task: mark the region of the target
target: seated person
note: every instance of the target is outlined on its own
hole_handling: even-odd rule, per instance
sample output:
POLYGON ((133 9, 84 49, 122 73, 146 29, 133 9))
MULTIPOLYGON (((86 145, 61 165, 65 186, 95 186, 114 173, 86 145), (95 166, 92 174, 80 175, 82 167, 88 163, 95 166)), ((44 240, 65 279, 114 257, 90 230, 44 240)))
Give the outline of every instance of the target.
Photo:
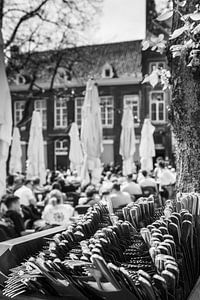
POLYGON ((90 185, 86 188, 85 192, 86 196, 87 197, 81 197, 79 200, 79 204, 82 205, 88 205, 92 206, 100 201, 100 196, 99 198, 98 192, 95 188, 94 186, 90 185))
POLYGON ((113 212, 118 209, 125 206, 130 203, 132 203, 131 197, 130 197, 129 193, 125 192, 120 190, 120 184, 116 183, 114 184, 113 184, 111 192, 109 199, 108 207, 110 212, 112 212, 113 209, 113 212))
POLYGON ((20 200, 20 204, 25 206, 29 206, 31 204, 35 206, 36 204, 36 200, 33 191, 33 184, 31 180, 26 180, 21 187, 17 189, 14 193, 14 195, 18 196, 20 200))
POLYGON ((14 192, 14 195, 18 197, 19 197, 20 204, 22 207, 23 212, 25 221, 27 219, 29 219, 33 221, 33 222, 41 218, 40 212, 37 209, 37 204, 36 199, 33 192, 33 184, 31 180, 26 180, 21 187, 14 192))
POLYGON ((38 199, 42 197, 37 197, 41 195, 43 197, 49 190, 50 192, 51 187, 49 186, 45 186, 45 187, 40 185, 40 178, 36 177, 38 178, 36 178, 33 180, 33 184, 32 189, 33 193, 37 200, 41 200, 40 199, 38 199))
POLYGON ((62 196, 60 197, 58 193, 56 194, 55 192, 51 194, 48 201, 48 204, 46 205, 42 214, 42 218, 47 224, 54 225, 66 225, 70 222, 70 218, 72 217, 74 213, 74 209, 71 205, 67 204, 63 204, 63 200, 62 196))
POLYGON ((126 192, 130 194, 128 195, 134 196, 138 196, 142 195, 142 191, 140 185, 138 183, 134 182, 133 183, 132 174, 131 174, 127 176, 127 182, 123 184, 122 189, 123 192, 126 192))
POLYGON ((9 195, 5 198, 4 202, 7 208, 5 215, 6 218, 10 218, 12 221, 13 222, 16 235, 15 237, 17 237, 30 233, 30 231, 25 231, 22 210, 21 210, 19 197, 18 197, 14 195, 9 195))
POLYGON ((154 179, 149 176, 147 171, 145 169, 144 171, 143 169, 142 174, 144 178, 144 179, 139 182, 139 185, 142 187, 151 187, 155 188, 156 191, 157 189, 157 185, 155 179, 154 179))

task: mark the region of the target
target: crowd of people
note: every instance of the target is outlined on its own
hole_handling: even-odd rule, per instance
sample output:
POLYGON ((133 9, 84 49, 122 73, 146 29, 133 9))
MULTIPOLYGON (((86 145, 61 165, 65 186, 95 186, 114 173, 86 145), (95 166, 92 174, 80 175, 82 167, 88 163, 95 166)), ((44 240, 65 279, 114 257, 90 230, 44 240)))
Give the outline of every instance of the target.
POLYGON ((22 174, 17 174, 13 176, 9 176, 7 182, 7 192, 2 198, 0 204, 0 241, 22 236, 39 230, 43 230, 54 226, 63 225, 67 226, 78 214, 86 212, 87 208, 101 201, 107 205, 110 212, 116 212, 128 204, 136 201, 142 197, 146 197, 153 194, 156 201, 156 205, 162 206, 167 199, 174 197, 176 177, 175 169, 167 165, 162 159, 158 158, 153 171, 139 170, 135 173, 123 176, 119 167, 113 167, 113 165, 106 165, 103 169, 101 180, 99 184, 95 186, 90 184, 86 186, 82 186, 81 181, 76 172, 65 172, 55 171, 51 172, 47 169, 46 184, 41 187, 39 178, 35 178, 28 180, 22 174))

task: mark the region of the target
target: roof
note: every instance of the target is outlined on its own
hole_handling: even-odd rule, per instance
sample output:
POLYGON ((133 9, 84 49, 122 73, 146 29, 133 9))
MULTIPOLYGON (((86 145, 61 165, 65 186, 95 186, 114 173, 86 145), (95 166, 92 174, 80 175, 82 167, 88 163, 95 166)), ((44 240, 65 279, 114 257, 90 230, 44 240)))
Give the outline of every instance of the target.
POLYGON ((88 79, 88 77, 92 77, 97 80, 102 77, 102 68, 107 63, 112 66, 114 73, 114 77, 121 78, 130 78, 141 79, 142 75, 141 66, 141 41, 137 40, 138 41, 133 41, 114 43, 78 47, 74 48, 69 48, 58 51, 48 51, 32 53, 28 60, 28 54, 20 55, 20 64, 23 66, 23 70, 22 74, 32 74, 37 70, 37 81, 45 82, 50 81, 54 72, 56 63, 60 56, 60 62, 59 67, 66 71, 68 79, 75 79, 80 81, 84 81, 88 79))

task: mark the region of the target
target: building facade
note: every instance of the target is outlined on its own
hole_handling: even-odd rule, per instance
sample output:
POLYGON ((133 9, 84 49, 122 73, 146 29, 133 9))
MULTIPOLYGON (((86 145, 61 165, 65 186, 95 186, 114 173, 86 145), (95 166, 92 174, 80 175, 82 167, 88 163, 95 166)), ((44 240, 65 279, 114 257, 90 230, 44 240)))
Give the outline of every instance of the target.
POLYGON ((151 71, 154 66, 166 67, 166 57, 150 51, 142 52, 141 41, 126 42, 98 45, 80 47, 73 49, 62 50, 62 58, 55 72, 55 61, 51 52, 44 52, 33 54, 34 61, 39 61, 37 72, 37 78, 30 92, 30 85, 26 83, 26 74, 31 72, 33 66, 29 63, 24 69, 24 73, 10 82, 12 96, 14 125, 18 125, 23 116, 24 109, 28 107, 26 119, 20 126, 23 154, 23 163, 25 167, 27 145, 32 111, 36 110, 40 112, 42 118, 46 166, 50 169, 66 169, 69 165, 68 155, 70 144, 67 132, 71 123, 76 122, 80 129, 81 123, 81 108, 83 103, 87 79, 92 77, 97 82, 100 100, 104 142, 103 140, 104 150, 102 154, 102 161, 106 163, 114 162, 116 164, 121 164, 121 157, 119 153, 119 148, 123 108, 127 105, 131 105, 133 113, 136 138, 136 146, 135 161, 139 163, 139 147, 142 125, 145 118, 149 117, 155 127, 155 132, 154 136, 157 156, 172 158, 171 133, 168 121, 167 108, 170 98, 170 93, 162 91, 162 87, 159 83, 153 90, 148 84, 142 84, 143 77, 151 71), (54 74, 54 84, 49 88, 52 82, 52 74, 54 74))

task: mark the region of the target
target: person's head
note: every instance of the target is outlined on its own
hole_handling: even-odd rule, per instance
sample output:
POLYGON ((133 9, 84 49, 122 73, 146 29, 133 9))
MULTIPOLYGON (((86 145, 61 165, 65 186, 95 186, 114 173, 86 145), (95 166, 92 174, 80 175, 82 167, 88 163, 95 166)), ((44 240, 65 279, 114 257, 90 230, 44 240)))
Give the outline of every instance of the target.
POLYGON ((160 161, 159 164, 158 164, 161 169, 164 169, 165 168, 165 164, 164 161, 160 161))
POLYGON ((33 179, 33 185, 35 186, 40 185, 40 179, 41 178, 37 177, 33 179))
POLYGON ((55 206, 59 204, 60 204, 59 200, 57 200, 59 199, 54 196, 53 196, 49 198, 48 204, 52 204, 50 205, 55 206))
POLYGON ((89 198, 93 198, 95 195, 96 193, 97 195, 97 191, 94 186, 88 186, 85 192, 88 199, 89 198))
POLYGON ((133 175, 132 174, 128 174, 127 177, 127 181, 130 182, 133 180, 133 175))
POLYGON ((26 180, 24 183, 24 185, 32 190, 33 186, 33 184, 32 180, 26 180))
POLYGON ((112 192, 117 192, 115 193, 120 192, 120 184, 118 183, 114 183, 112 187, 112 192))
POLYGON ((20 185, 24 184, 25 180, 23 175, 17 175, 16 177, 15 175, 14 182, 15 185, 20 185))
POLYGON ((142 173, 142 175, 146 178, 148 175, 147 171, 145 170, 143 170, 142 173))
POLYGON ((61 189, 61 186, 59 182, 54 182, 52 186, 52 190, 57 190, 61 191, 62 187, 61 189))
POLYGON ((20 207, 20 201, 18 196, 12 195, 8 195, 4 200, 4 204, 5 204, 8 210, 13 210, 19 212, 20 212, 21 208, 20 207))
POLYGON ((49 193, 49 197, 47 198, 51 199, 53 197, 57 199, 57 204, 59 204, 63 203, 63 195, 61 191, 56 189, 53 190, 49 193))
POLYGON ((161 161, 163 161, 163 157, 161 156, 160 156, 156 158, 156 162, 159 163, 161 161))

